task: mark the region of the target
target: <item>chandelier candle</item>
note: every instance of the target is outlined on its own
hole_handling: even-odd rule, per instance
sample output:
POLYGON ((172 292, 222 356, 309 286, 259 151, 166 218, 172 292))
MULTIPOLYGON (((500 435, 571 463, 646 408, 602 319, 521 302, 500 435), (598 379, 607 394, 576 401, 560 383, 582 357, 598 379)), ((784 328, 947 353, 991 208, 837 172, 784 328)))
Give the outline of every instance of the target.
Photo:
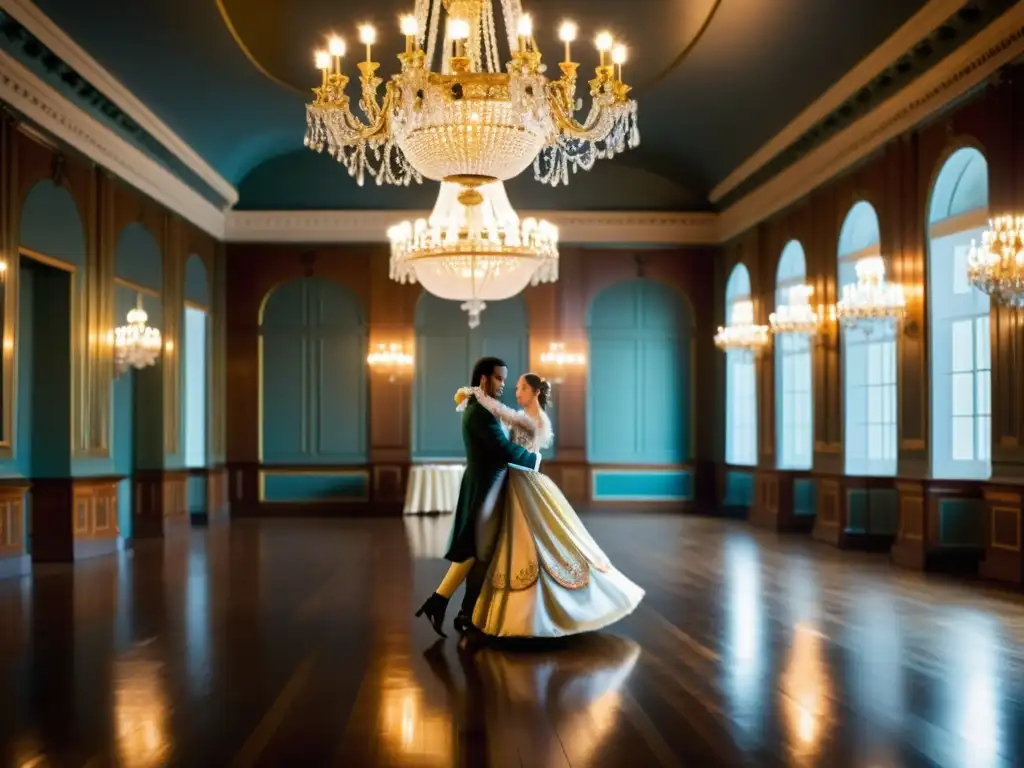
POLYGON ((558 36, 565 46, 565 61, 560 63, 561 77, 552 81, 546 76, 531 17, 523 12, 519 0, 416 0, 413 13, 399 19, 406 50, 397 55, 402 69, 385 81, 376 74, 379 64, 371 59, 377 32, 369 25, 360 25, 358 38, 366 47, 366 60, 359 63, 359 105, 364 117, 354 115, 341 66, 346 47, 339 36, 328 40, 329 67, 320 55, 315 58, 322 80, 306 110, 306 147, 335 157, 361 185, 368 173, 379 184, 406 185, 426 179, 441 181, 474 176, 489 181, 507 181, 533 165, 535 179, 554 186, 568 183, 570 172, 590 170, 599 158, 610 158, 639 144, 637 107, 620 75, 626 47, 616 52, 615 39, 606 31, 596 37, 602 60, 589 84, 591 101, 587 114, 577 115, 577 63, 571 61, 570 43, 576 38, 576 24, 563 21, 558 36), (432 70, 441 20, 445 22, 443 63, 438 71, 432 70), (498 41, 508 39, 510 60, 503 66, 498 41), (503 18, 506 38, 497 35, 496 18, 503 18))

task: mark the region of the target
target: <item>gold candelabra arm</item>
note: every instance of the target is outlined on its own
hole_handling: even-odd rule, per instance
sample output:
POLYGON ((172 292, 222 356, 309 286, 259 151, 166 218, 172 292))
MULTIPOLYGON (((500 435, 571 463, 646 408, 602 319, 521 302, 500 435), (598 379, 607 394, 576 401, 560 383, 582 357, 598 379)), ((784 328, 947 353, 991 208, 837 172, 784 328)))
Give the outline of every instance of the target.
POLYGON ((394 110, 400 97, 398 88, 393 81, 387 83, 383 99, 378 106, 375 93, 371 95, 373 107, 371 111, 363 110, 370 122, 366 124, 346 108, 343 114, 345 122, 350 134, 349 141, 354 142, 366 141, 387 136, 390 131, 390 117, 394 110))
POLYGON ((595 78, 589 81, 592 96, 596 99, 616 82, 614 65, 600 65, 595 68, 595 78))
POLYGON ((574 115, 576 105, 567 102, 561 80, 547 84, 547 98, 552 119, 559 134, 569 138, 592 142, 605 140, 615 123, 616 117, 615 102, 605 94, 594 99, 589 114, 584 122, 577 121, 574 115))
POLYGON ((571 115, 575 113, 576 105, 576 91, 578 63, 566 61, 559 64, 562 74, 561 78, 550 83, 552 97, 560 101, 563 111, 567 114, 571 115))
POLYGON ((381 64, 371 61, 364 61, 357 64, 360 74, 361 95, 359 106, 362 111, 371 122, 377 121, 381 108, 378 102, 378 90, 383 81, 375 73, 381 64))

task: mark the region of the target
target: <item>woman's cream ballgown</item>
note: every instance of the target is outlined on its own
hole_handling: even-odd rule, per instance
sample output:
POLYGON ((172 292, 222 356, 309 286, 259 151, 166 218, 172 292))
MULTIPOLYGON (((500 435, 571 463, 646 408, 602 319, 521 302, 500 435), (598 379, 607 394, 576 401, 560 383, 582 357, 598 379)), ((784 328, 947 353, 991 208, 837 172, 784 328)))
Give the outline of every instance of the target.
MULTIPOLYGON (((552 638, 599 630, 630 614, 642 600, 644 591, 618 571, 595 542, 555 483, 544 474, 525 468, 510 466, 500 531, 488 574, 473 613, 473 624, 487 635, 502 637, 552 638)), ((551 444, 551 423, 542 411, 541 424, 535 424, 523 411, 515 411, 474 390, 477 400, 510 427, 510 438, 535 453, 551 444)))

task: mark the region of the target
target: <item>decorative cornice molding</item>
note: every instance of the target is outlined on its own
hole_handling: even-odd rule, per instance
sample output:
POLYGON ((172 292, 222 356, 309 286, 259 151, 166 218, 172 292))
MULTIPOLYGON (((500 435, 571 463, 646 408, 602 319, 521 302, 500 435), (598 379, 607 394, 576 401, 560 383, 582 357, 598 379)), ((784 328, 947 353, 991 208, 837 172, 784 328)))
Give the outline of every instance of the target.
MULTIPOLYGON (((229 242, 271 243, 360 243, 385 242, 388 227, 401 220, 423 218, 429 215, 427 211, 231 211, 226 214, 225 239, 229 242)), ((559 227, 561 241, 566 243, 599 244, 711 245, 718 241, 716 214, 684 212, 527 212, 520 212, 521 217, 534 216, 547 219, 559 227)))
POLYGON ((30 0, 0 0, 0 7, 10 14, 58 57, 122 110, 144 130, 162 144, 186 166, 227 202, 227 207, 235 205, 239 198, 238 190, 221 175, 159 118, 125 86, 76 43, 30 0))
POLYGON ((870 83, 888 66, 953 15, 963 6, 963 0, 931 0, 886 40, 791 121, 775 136, 713 188, 709 196, 711 202, 717 202, 739 186, 803 136, 815 125, 870 83))
POLYGON ((859 120, 722 212, 719 217, 719 241, 725 242, 753 227, 790 205, 849 168, 889 141, 914 127, 988 79, 1000 68, 1024 54, 1024 4, 1018 3, 956 50, 859 120))
POLYGON ((224 236, 224 212, 164 167, 74 104, 8 54, 0 50, 0 98, 41 128, 115 174, 140 191, 218 239, 224 236))

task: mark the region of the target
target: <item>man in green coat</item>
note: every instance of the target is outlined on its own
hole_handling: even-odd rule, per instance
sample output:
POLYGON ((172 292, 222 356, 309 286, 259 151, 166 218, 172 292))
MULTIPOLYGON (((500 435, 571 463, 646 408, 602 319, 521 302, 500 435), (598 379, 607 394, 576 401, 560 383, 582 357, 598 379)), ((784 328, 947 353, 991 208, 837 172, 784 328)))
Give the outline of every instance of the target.
MULTIPOLYGON (((510 441, 496 417, 470 396, 462 418, 462 431, 466 454, 466 469, 462 479, 449 546, 445 558, 452 563, 442 583, 415 615, 425 614, 438 634, 445 637, 442 626, 449 599, 463 581, 467 582, 466 591, 460 612, 455 621, 456 628, 464 633, 471 625, 471 614, 485 577, 500 525, 500 505, 503 498, 508 465, 513 464, 537 470, 541 457, 510 441)), ((500 398, 508 375, 507 363, 496 357, 483 357, 475 364, 471 378, 471 386, 478 386, 491 397, 500 398)))

